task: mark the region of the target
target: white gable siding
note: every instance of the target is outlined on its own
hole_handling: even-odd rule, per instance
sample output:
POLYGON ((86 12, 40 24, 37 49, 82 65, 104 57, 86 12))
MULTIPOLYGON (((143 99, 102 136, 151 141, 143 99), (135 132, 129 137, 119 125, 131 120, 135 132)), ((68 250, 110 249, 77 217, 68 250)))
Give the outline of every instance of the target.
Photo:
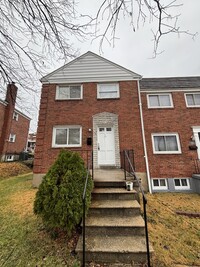
POLYGON ((41 81, 44 83, 72 83, 93 82, 102 82, 132 80, 136 80, 140 78, 139 75, 124 68, 101 57, 91 52, 89 52, 69 63, 52 73, 44 77, 41 81))

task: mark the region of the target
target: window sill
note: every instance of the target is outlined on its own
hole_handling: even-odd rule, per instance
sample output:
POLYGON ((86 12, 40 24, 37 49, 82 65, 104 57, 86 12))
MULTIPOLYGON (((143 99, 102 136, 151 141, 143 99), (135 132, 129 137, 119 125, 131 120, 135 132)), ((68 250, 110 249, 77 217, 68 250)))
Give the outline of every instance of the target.
POLYGON ((121 97, 118 97, 114 98, 97 98, 97 100, 119 100, 120 98, 121 97))

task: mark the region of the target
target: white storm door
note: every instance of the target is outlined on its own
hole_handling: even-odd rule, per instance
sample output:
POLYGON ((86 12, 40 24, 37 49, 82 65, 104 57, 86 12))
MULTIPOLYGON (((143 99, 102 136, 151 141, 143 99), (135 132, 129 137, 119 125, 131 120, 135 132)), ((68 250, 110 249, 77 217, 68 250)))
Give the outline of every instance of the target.
POLYGON ((200 128, 196 128, 194 129, 193 129, 195 141, 197 148, 198 159, 200 160, 200 128))
POLYGON ((115 146, 114 129, 111 127, 99 127, 98 130, 98 141, 97 145, 98 153, 98 165, 114 165, 115 163, 115 146))

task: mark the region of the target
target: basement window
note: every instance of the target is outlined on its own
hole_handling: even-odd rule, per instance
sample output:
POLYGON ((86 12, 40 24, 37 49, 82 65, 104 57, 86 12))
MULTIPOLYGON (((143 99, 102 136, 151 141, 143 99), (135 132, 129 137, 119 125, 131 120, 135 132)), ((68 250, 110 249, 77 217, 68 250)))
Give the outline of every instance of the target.
POLYGON ((14 161, 14 155, 6 155, 6 156, 5 160, 8 161, 14 161))
POLYGON ((175 177, 174 182, 175 189, 185 190, 190 189, 190 187, 189 180, 186 178, 176 178, 175 177))
POLYGON ((168 189, 167 180, 164 178, 160 178, 158 179, 152 179, 152 181, 153 189, 162 190, 166 190, 168 189))

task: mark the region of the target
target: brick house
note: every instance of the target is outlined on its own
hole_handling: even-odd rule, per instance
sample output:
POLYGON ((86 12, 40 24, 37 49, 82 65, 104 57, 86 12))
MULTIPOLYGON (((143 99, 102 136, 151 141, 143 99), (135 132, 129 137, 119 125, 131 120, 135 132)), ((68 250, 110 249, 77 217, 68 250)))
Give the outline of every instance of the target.
POLYGON ((15 108, 17 93, 17 88, 14 83, 7 85, 7 91, 5 101, 0 100, 0 161, 11 161, 19 159, 19 154, 26 149, 28 133, 29 130, 30 118, 15 108))
POLYGON ((189 179, 194 171, 194 160, 198 157, 197 150, 190 150, 188 147, 195 137, 197 147, 199 143, 198 128, 200 124, 200 118, 194 116, 199 104, 189 108, 192 99, 198 103, 200 88, 200 78, 171 79, 144 79, 139 75, 91 52, 90 51, 41 79, 42 85, 42 90, 35 156, 34 167, 34 176, 33 183, 37 186, 57 156, 61 148, 65 148, 80 151, 93 150, 94 167, 99 168, 107 166, 121 168, 120 151, 130 149, 134 149, 136 172, 142 180, 145 187, 149 187, 150 191, 162 190, 191 189, 189 179), (88 144, 88 138, 92 138, 93 145, 88 144), (176 182, 176 188, 172 186, 176 182), (180 87, 182 83, 185 87, 180 87), (190 157, 190 162, 186 159, 190 157), (180 182, 181 186, 177 187, 180 182))

